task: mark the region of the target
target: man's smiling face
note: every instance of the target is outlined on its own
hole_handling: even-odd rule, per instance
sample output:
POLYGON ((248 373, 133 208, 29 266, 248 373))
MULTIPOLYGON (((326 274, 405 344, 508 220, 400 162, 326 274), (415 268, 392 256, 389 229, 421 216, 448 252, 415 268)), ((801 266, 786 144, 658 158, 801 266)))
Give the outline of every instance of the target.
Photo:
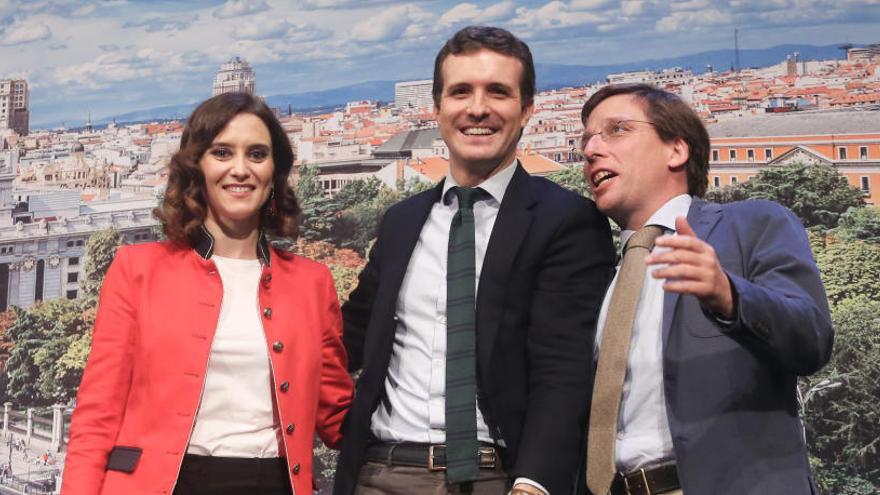
POLYGON ((439 106, 435 107, 435 113, 441 132, 450 152, 450 167, 468 170, 479 175, 486 174, 513 161, 521 132, 532 113, 532 105, 524 106, 520 90, 520 82, 523 72, 523 64, 516 58, 500 54, 490 50, 483 49, 474 52, 448 56, 442 63, 443 85, 439 106))

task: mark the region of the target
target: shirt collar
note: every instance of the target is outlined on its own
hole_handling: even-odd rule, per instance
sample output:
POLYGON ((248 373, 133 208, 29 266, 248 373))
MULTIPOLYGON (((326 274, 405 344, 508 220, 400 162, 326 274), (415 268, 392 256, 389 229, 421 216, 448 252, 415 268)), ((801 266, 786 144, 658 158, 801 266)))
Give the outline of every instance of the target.
MULTIPOLYGON (((201 226, 192 233, 192 246, 199 256, 206 260, 210 259, 213 254, 213 250, 215 241, 212 235, 204 225, 199 225, 201 226)), ((261 263, 266 266, 270 266, 270 256, 269 243, 263 231, 260 229, 257 245, 257 253, 261 263)))
MULTIPOLYGON (((476 186, 481 188, 487 192, 492 198, 500 204, 503 198, 507 188, 515 172, 518 161, 515 159, 500 171, 476 186)), ((450 189, 458 185, 452 176, 451 172, 447 172, 444 184, 441 198, 447 198, 447 194, 450 189)))
MULTIPOLYGON (((662 227, 664 230, 675 232, 675 219, 679 216, 686 216, 693 200, 691 196, 687 194, 682 194, 671 199, 658 209, 648 220, 644 226, 655 225, 662 227)), ((625 246, 629 239, 637 231, 633 230, 622 230, 620 236, 620 243, 621 249, 625 246)))

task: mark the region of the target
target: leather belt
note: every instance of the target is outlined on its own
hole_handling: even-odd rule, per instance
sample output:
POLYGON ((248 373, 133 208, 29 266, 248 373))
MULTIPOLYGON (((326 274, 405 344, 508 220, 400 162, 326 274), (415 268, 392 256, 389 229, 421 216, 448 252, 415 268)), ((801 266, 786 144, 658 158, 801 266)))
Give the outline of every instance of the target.
MULTIPOLYGON (((426 468, 431 471, 446 471, 446 444, 396 443, 376 443, 367 447, 366 456, 368 461, 377 462, 389 465, 405 466, 426 468)), ((483 444, 479 447, 479 468, 493 469, 497 466, 500 454, 495 446, 483 444)))
POLYGON ((650 495, 661 494, 680 489, 680 484, 675 463, 648 469, 641 469, 628 473, 616 473, 610 491, 611 495, 650 495))

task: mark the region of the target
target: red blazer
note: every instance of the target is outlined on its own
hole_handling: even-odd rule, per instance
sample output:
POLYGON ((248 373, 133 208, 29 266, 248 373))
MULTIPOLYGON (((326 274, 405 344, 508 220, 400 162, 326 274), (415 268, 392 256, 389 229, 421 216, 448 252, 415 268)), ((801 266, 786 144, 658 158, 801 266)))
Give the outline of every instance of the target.
MULTIPOLYGON (((91 351, 80 387, 70 429, 70 440, 62 487, 63 495, 172 494, 198 409, 212 341, 221 308, 222 284, 215 265, 210 259, 213 242, 209 237, 194 249, 183 249, 164 242, 121 247, 109 269, 102 288, 91 351)), ((312 450, 315 430, 330 447, 340 442, 340 425, 351 401, 352 383, 346 370, 347 360, 341 340, 341 323, 338 301, 330 273, 322 264, 269 248, 262 238, 259 251, 264 264, 259 291, 259 305, 272 367, 274 396, 283 436, 281 455, 286 456, 294 492, 304 495, 312 494, 312 450)))

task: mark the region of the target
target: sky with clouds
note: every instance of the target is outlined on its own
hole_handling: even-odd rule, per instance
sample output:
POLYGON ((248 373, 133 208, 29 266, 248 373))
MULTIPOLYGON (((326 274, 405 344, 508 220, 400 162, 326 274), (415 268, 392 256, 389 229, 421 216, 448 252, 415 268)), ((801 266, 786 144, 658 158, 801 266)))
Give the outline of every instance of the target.
POLYGON ((880 42, 880 0, 496 0, 484 1, 430 0, 205 0, 183 1, 161 0, 34 1, 0 0, 0 78, 26 76, 31 88, 31 125, 67 119, 82 120, 90 111, 94 119, 144 108, 195 102, 210 96, 212 77, 221 63, 236 55, 246 58, 256 70, 258 93, 268 95, 320 90, 371 80, 403 80, 430 77, 435 52, 456 29, 471 24, 490 24, 507 28, 528 42, 538 63, 593 65, 644 60, 733 47, 733 28, 738 28, 741 48, 761 48, 788 43, 823 45, 845 42, 858 43, 880 42))

